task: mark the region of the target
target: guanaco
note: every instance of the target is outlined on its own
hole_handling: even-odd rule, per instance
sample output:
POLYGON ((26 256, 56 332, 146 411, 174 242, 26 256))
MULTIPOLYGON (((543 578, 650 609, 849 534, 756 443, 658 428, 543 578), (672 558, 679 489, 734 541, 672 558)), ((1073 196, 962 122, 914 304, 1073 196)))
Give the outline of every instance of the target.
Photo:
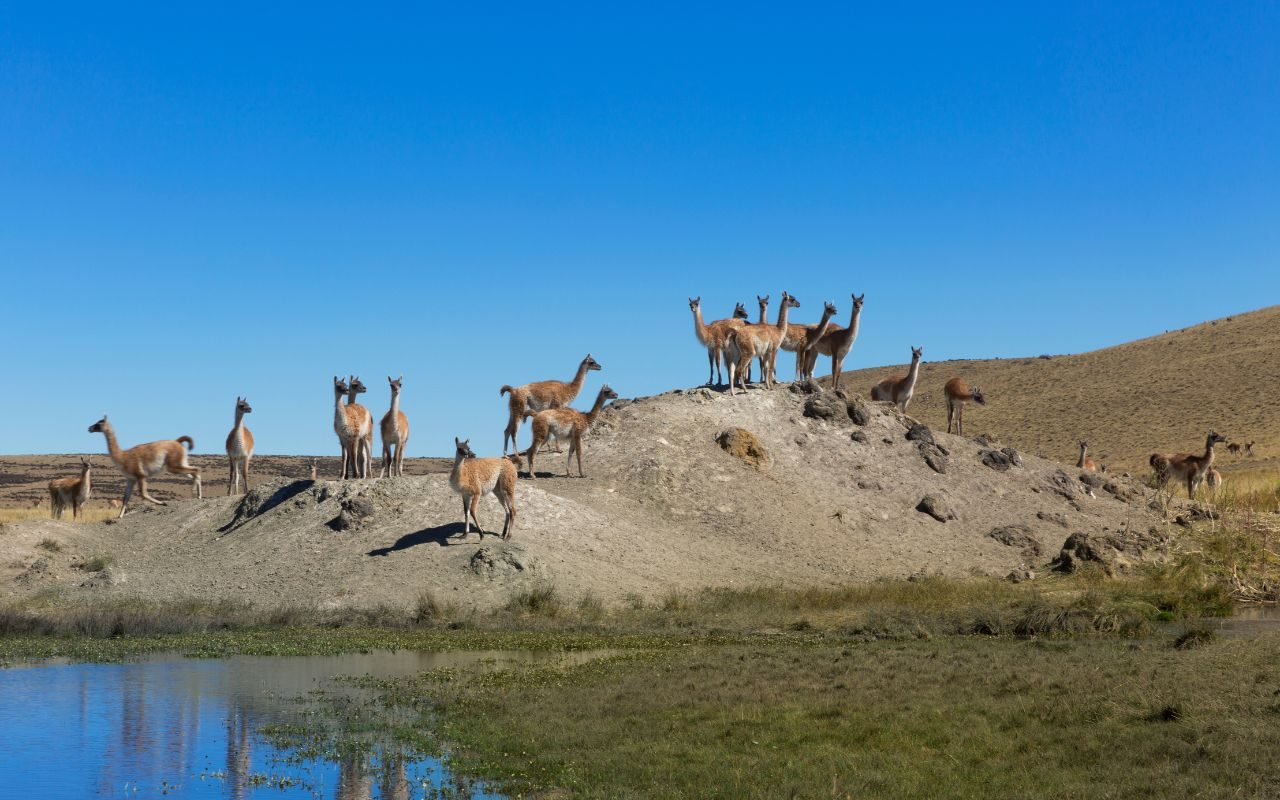
POLYGON ((1251 458, 1254 456, 1254 446, 1256 443, 1255 441, 1251 441, 1245 445, 1245 453, 1246 457, 1251 458))
POLYGON ((948 380, 944 386, 944 393, 946 398, 948 417, 948 427, 947 432, 951 434, 954 421, 956 434, 963 436, 963 411, 965 403, 971 401, 979 405, 985 405, 986 401, 982 390, 977 387, 970 389, 962 377, 957 376, 948 380))
POLYGON ((699 298, 689 298, 689 305, 694 317, 695 335, 707 350, 709 365, 709 377, 706 385, 720 385, 723 381, 722 361, 726 361, 726 349, 727 339, 730 332, 743 326, 748 316, 744 306, 740 303, 736 304, 733 314, 730 318, 715 321, 704 325, 699 298))
POLYGON ((455 439, 455 461, 450 477, 450 487, 463 497, 464 537, 469 534, 472 519, 483 539, 484 532, 475 514, 480 497, 493 493, 503 507, 505 515, 501 538, 509 539, 514 529, 516 514, 516 487, 518 471, 522 461, 518 453, 496 458, 477 458, 469 446, 469 440, 455 439))
POLYGON ((1241 444, 1232 442, 1227 445, 1227 449, 1230 454, 1234 456, 1239 455, 1239 454, 1243 448, 1241 444))
POLYGON ((402 375, 394 380, 387 375, 391 392, 391 406, 380 422, 380 431, 383 444, 382 451, 383 464, 380 474, 390 477, 398 477, 403 475, 403 464, 404 450, 409 437, 409 423, 406 415, 400 411, 400 396, 403 379, 402 375))
POLYGON ((81 470, 79 478, 67 477, 52 480, 48 485, 50 499, 51 515, 53 519, 60 519, 67 506, 71 506, 74 520, 79 517, 80 509, 89 501, 91 493, 91 474, 92 466, 89 458, 81 458, 81 470))
POLYGON ((1204 455, 1186 453, 1170 454, 1153 453, 1149 460, 1156 473, 1158 484, 1162 487, 1173 478, 1185 483, 1189 499, 1194 500, 1196 490, 1204 479, 1206 472, 1213 466, 1215 445, 1226 441, 1226 438, 1211 430, 1206 437, 1204 455))
MULTIPOLYGON (((797 380, 811 380, 813 376, 813 366, 816 362, 816 346, 823 336, 828 333, 832 325, 831 319, 838 311, 835 305, 829 302, 825 302, 823 315, 818 325, 806 325, 796 326, 800 331, 795 349, 798 375, 797 380)), ((782 349, 787 349, 787 341, 792 339, 791 332, 793 326, 788 325, 788 334, 782 345, 782 349)))
POLYGON ((350 390, 347 381, 334 376, 333 380, 334 398, 334 430, 339 439, 341 448, 340 477, 344 480, 357 471, 356 464, 359 447, 358 443, 363 436, 359 411, 343 404, 343 399, 347 397, 350 390))
POLYGON ((866 293, 860 296, 851 294, 852 307, 849 326, 845 328, 833 324, 808 352, 805 372, 811 378, 816 369, 818 355, 827 355, 831 357, 832 389, 839 389, 844 360, 853 347, 859 331, 860 315, 866 293))
POLYGON ((509 440, 511 449, 516 449, 516 436, 526 408, 536 411, 565 406, 572 402, 580 392, 584 384, 587 371, 602 370, 601 365, 588 353, 580 364, 573 380, 569 382, 547 380, 526 384, 516 387, 504 384, 500 389, 500 395, 509 395, 509 421, 504 431, 503 454, 507 453, 509 440))
POLYGON ((919 367, 922 356, 922 349, 912 346, 912 359, 907 375, 897 374, 883 380, 876 384, 871 391, 871 398, 876 401, 885 401, 894 403, 904 415, 907 411, 908 405, 913 395, 919 372, 919 367))
POLYGON ((536 478, 534 463, 536 450, 552 436, 570 441, 568 452, 565 477, 570 477, 570 468, 576 452, 580 478, 585 477, 582 467, 582 438, 591 428, 607 400, 617 398, 618 394, 606 384, 601 389, 591 410, 585 413, 568 407, 551 409, 535 412, 525 411, 526 417, 532 417, 533 444, 527 452, 530 478, 536 478))
POLYGON ((766 388, 773 388, 772 358, 787 334, 789 309, 801 307, 799 301, 784 291, 779 308, 777 325, 745 325, 730 332, 727 348, 729 356, 729 391, 732 396, 736 379, 745 394, 746 390, 745 375, 753 358, 758 359, 761 379, 766 388))
POLYGON ((1098 466, 1094 460, 1088 456, 1088 449, 1089 445, 1087 441, 1081 440, 1079 444, 1080 451, 1076 467, 1089 472, 1099 472, 1098 466))
POLYGON ((318 480, 318 468, 316 459, 311 459, 310 463, 310 467, 309 478, 312 482, 318 480))
POLYGON ((191 477, 195 496, 199 499, 203 499, 201 476, 201 470, 188 464, 188 453, 194 446, 194 440, 188 436, 181 436, 174 440, 164 440, 138 445, 127 450, 120 449, 113 429, 105 413, 103 418, 88 428, 89 433, 104 433, 110 457, 124 475, 126 484, 119 517, 123 517, 127 513, 129 501, 136 483, 141 498, 153 504, 163 506, 168 504, 151 496, 148 492, 146 480, 164 472, 174 474, 184 474, 191 477))
POLYGON ((1216 469, 1210 468, 1205 472, 1205 483, 1212 498, 1216 498, 1218 492, 1222 484, 1222 476, 1216 469))
POLYGON ((230 465, 230 475, 227 495, 233 494, 237 486, 242 484, 246 494, 248 490, 248 473, 254 447, 254 439, 251 432, 243 423, 244 414, 253 412, 246 398, 237 397, 234 425, 226 440, 226 450, 230 465))
POLYGON ((346 408, 354 410, 359 426, 359 434, 356 442, 354 463, 351 469, 351 477, 366 478, 370 476, 372 453, 373 425, 371 412, 364 406, 356 402, 358 395, 367 392, 367 388, 358 376, 351 375, 349 383, 346 408))

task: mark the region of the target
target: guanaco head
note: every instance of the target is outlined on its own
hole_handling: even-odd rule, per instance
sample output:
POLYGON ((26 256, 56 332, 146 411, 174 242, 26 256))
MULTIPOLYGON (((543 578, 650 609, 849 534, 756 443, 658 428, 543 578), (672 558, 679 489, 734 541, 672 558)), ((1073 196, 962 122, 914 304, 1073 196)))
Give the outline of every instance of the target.
POLYGON ((456 457, 467 458, 475 458, 475 454, 471 449, 469 445, 469 440, 461 440, 455 437, 456 457))
POLYGON ((246 398, 242 398, 238 397, 236 408, 237 412, 246 413, 252 413, 252 408, 246 398))
POLYGON ((1079 442, 1079 446, 1082 451, 1087 450, 1089 444, 1086 440, 1082 440, 1079 442))
POLYGON ((852 302, 855 310, 861 310, 865 296, 865 292, 863 295, 851 295, 852 302))
POLYGON ((594 370, 601 370, 602 366, 588 353, 583 362, 587 370, 591 371, 594 370))
POLYGON ((782 294, 782 302, 785 307, 790 308, 800 308, 800 302, 795 297, 790 295, 785 291, 782 294))
POLYGON ((836 306, 830 302, 824 302, 824 315, 828 317, 833 316, 838 313, 836 306))
POLYGON ((736 304, 733 314, 733 319, 748 319, 749 317, 747 312, 743 304, 740 302, 736 304))
POLYGON ((915 346, 911 347, 912 355, 912 363, 917 362, 921 360, 922 356, 922 348, 916 348, 915 346))
POLYGON ((350 376, 350 380, 348 392, 351 402, 354 402, 355 396, 366 392, 367 388, 362 382, 359 377, 354 375, 350 376))
POLYGON ((762 310, 766 309, 769 304, 771 295, 767 295, 761 296, 757 295, 757 300, 759 308, 762 310))
POLYGON ((349 391, 347 383, 343 380, 336 376, 333 377, 335 395, 339 396, 346 395, 349 391))
POLYGON ((92 433, 103 432, 110 428, 110 424, 105 413, 102 418, 88 428, 88 432, 92 433))
POLYGON ((618 393, 610 388, 608 384, 605 384, 601 389, 599 393, 600 397, 606 399, 616 399, 619 397, 618 393))
POLYGON ((400 392, 403 380, 403 374, 394 380, 389 375, 387 377, 392 395, 395 396, 400 392))
POLYGON ((971 391, 972 398, 975 403, 979 405, 985 405, 986 402, 985 397, 981 389, 977 387, 973 387, 971 391))
POLYGON ((692 311, 698 311, 700 307, 700 296, 696 298, 689 298, 689 306, 692 311))
POLYGON ((92 467, 92 464, 90 459, 86 457, 81 457, 81 463, 82 475, 88 475, 92 467))
POLYGON ((1227 438, 1211 430, 1208 435, 1206 444, 1209 448, 1219 443, 1228 442, 1227 438))

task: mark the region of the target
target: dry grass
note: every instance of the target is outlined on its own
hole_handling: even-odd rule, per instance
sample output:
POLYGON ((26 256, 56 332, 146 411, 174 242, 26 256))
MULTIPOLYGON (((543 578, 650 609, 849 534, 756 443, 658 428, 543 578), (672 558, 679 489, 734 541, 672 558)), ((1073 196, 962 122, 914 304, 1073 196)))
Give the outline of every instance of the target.
MULTIPOLYGON (((1091 441, 1093 457, 1115 469, 1146 472, 1149 453, 1201 450, 1206 432, 1212 427, 1235 442, 1256 441, 1255 453, 1260 459, 1280 453, 1280 416, 1274 413, 1274 387, 1280 383, 1280 305, 1093 352, 1065 356, 924 363, 910 414, 927 424, 946 430, 946 412, 942 386, 949 377, 960 375, 985 391, 989 405, 966 408, 966 434, 990 433, 1013 446, 1060 461, 1075 463, 1080 439, 1091 441)), ((846 372, 841 382, 847 391, 866 396, 872 384, 903 367, 897 366, 846 372)), ((1229 470, 1258 463, 1228 456, 1222 448, 1219 468, 1229 470)))
MULTIPOLYGON (((50 512, 47 507, 22 509, 8 508, 0 508, 0 524, 18 522, 31 519, 50 519, 50 512)), ((61 521, 83 523, 94 523, 118 516, 119 510, 93 506, 82 509, 80 517, 73 520, 70 510, 66 511, 61 521)))

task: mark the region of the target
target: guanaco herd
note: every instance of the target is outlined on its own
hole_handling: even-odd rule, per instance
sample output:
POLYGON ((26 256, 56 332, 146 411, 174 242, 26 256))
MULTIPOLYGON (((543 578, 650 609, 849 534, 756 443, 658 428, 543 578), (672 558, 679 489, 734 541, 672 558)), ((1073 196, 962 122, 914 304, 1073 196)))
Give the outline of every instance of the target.
MULTIPOLYGON (((606 384, 601 388, 590 410, 584 413, 570 407, 583 388, 588 372, 603 369, 589 353, 580 363, 571 381, 545 380, 517 386, 502 385, 499 394, 508 398, 508 421, 503 433, 503 457, 477 458, 467 440, 455 438, 455 458, 449 486, 462 497, 464 534, 469 534, 472 521, 483 534, 476 512, 479 499, 492 493, 505 510, 502 538, 510 538, 516 519, 516 482, 523 459, 515 444, 521 423, 531 419, 532 445, 522 454, 528 461, 528 476, 535 479, 534 458, 545 445, 569 442, 565 476, 569 477, 576 456, 579 477, 585 477, 582 465, 583 440, 607 402, 620 396, 606 384)), ((727 373, 729 394, 746 393, 753 361, 757 364, 759 380, 769 390, 777 384, 776 362, 779 351, 795 352, 794 381, 814 380, 819 355, 831 358, 832 386, 839 386, 844 363, 857 338, 865 295, 852 294, 847 328, 831 321, 840 311, 827 301, 818 324, 792 323, 788 316, 801 302, 784 290, 774 323, 768 322, 769 295, 757 296, 758 320, 752 324, 744 305, 737 302, 731 317, 707 323, 702 319, 701 298, 688 298, 698 340, 706 349, 709 367, 707 385, 722 384, 727 373)), ((157 505, 167 505, 149 493, 146 480, 167 472, 190 476, 195 497, 203 498, 200 469, 189 465, 188 454, 195 444, 188 435, 121 450, 106 414, 88 430, 104 434, 109 456, 127 480, 123 500, 110 502, 124 517, 135 487, 143 499, 157 505)), ((373 421, 371 412, 356 399, 368 389, 356 375, 343 379, 333 376, 334 428, 341 448, 341 479, 370 478, 372 469, 373 421)), ((1213 467, 1215 446, 1228 440, 1211 430, 1203 454, 1151 454, 1149 461, 1161 488, 1177 480, 1193 498, 1202 482, 1214 490, 1221 485, 1221 474, 1213 467)), ((391 407, 381 419, 382 461, 378 477, 403 477, 403 460, 410 433, 409 420, 399 406, 404 377, 388 378, 391 407)), ((247 490, 255 439, 243 420, 253 410, 246 398, 236 397, 233 426, 225 442, 230 471, 227 495, 247 490)), ((82 459, 80 476, 53 479, 48 485, 52 517, 60 519, 68 506, 76 518, 90 498, 92 465, 88 459, 82 459)), ((905 415, 917 386, 923 350, 913 345, 908 369, 877 382, 870 390, 871 400, 890 403, 905 415)), ((949 433, 964 434, 964 405, 987 403, 982 390, 956 375, 944 384, 949 433)), ((1089 456, 1089 443, 1081 440, 1077 467, 1086 471, 1107 471, 1089 456)), ((1255 441, 1244 444, 1228 443, 1228 452, 1252 457, 1255 441)), ((310 479, 318 479, 315 459, 310 462, 310 479)))

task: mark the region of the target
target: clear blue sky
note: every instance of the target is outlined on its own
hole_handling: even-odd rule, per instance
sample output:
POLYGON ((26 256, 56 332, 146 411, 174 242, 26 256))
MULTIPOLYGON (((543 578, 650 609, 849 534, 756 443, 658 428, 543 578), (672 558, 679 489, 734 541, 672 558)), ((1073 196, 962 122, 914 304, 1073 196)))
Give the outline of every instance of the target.
POLYGON ((331 376, 355 371, 366 379, 375 416, 386 410, 386 374, 405 374, 404 404, 414 426, 410 455, 445 454, 458 434, 483 453, 499 451, 506 412, 499 385, 568 375, 588 350, 600 361, 582 402, 605 380, 626 397, 702 382, 707 359, 693 337, 686 296, 701 295, 712 318, 761 293, 797 295, 806 321, 830 298, 846 316, 851 292, 867 293, 861 336, 846 368, 905 362, 914 343, 929 360, 1082 351, 1280 301, 1280 7, 1273 3, 1106 3, 1047 9, 1038 4, 917 6, 907 15, 876 7, 727 4, 436 5, 211 4, 202 9, 52 3, 0 8, 0 236, 7 401, 0 423, 0 453, 98 451, 103 443, 85 429, 106 410, 126 444, 190 434, 202 452, 221 452, 237 393, 250 397, 259 453, 337 453, 331 422, 331 376))

